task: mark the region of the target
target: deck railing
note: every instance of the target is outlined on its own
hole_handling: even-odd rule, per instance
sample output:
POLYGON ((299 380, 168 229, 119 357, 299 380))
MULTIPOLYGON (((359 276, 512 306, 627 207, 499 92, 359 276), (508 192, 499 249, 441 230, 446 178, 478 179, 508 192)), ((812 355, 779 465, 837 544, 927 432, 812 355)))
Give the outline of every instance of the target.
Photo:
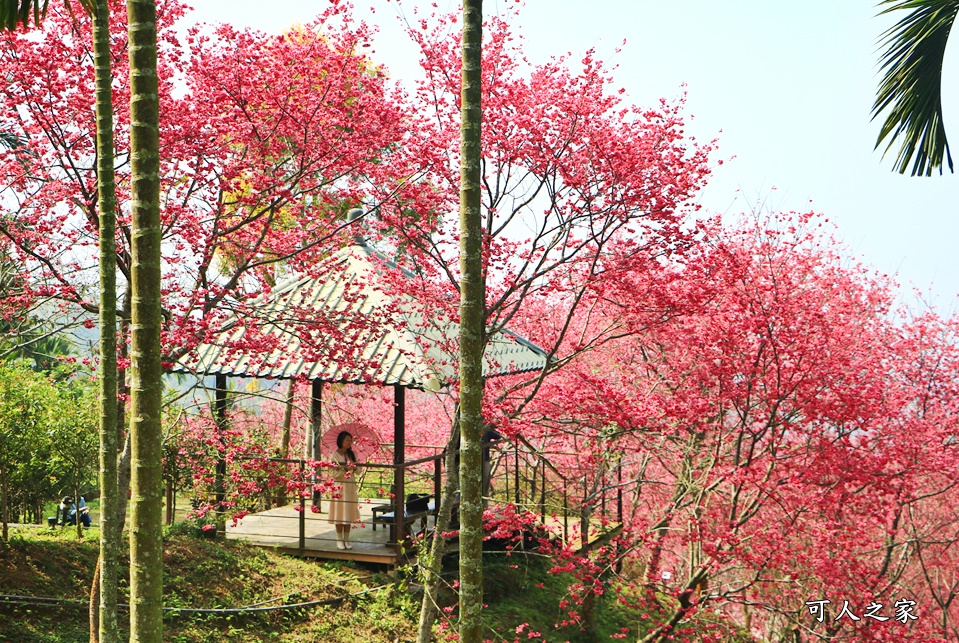
MULTIPOLYGON (((513 503, 519 511, 528 511, 537 515, 541 524, 551 524, 564 545, 577 542, 584 547, 598 530, 623 521, 623 469, 614 461, 597 471, 584 472, 577 479, 560 471, 550 460, 558 454, 541 452, 518 441, 509 448, 493 451, 490 504, 513 503)), ((437 453, 399 464, 366 462, 357 465, 365 474, 359 482, 360 498, 381 498, 386 502, 373 508, 381 511, 378 519, 374 510, 373 528, 379 525, 389 528, 390 544, 396 551, 409 546, 408 534, 409 518, 405 510, 408 493, 426 493, 433 497, 432 513, 436 514, 442 500, 444 453, 435 447, 437 453), (381 517, 391 515, 392 524, 385 524, 381 517), (391 511, 384 511, 387 504, 392 505, 391 511)), ((313 507, 309 511, 322 512, 322 500, 312 492, 316 487, 330 488, 329 478, 323 475, 323 464, 300 459, 245 456, 236 460, 235 466, 243 466, 243 462, 258 461, 285 468, 287 478, 292 481, 284 492, 259 488, 259 494, 245 495, 244 509, 252 513, 270 508, 278 498, 293 500, 298 512, 298 550, 305 551, 307 547, 307 503, 312 501, 313 507)), ((234 495, 234 502, 239 501, 239 495, 234 495)))

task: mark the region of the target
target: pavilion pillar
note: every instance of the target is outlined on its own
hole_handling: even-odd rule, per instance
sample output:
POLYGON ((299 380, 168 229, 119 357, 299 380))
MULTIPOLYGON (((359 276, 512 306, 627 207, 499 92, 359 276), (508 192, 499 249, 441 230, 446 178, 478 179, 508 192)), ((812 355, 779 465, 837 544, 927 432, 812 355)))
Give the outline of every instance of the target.
MULTIPOLYGON (((309 449, 311 459, 319 461, 322 457, 322 435, 321 420, 322 402, 323 380, 319 378, 312 379, 311 396, 309 449)), ((315 489, 312 493, 312 503, 320 512, 322 505, 321 494, 315 489)), ((314 486, 317 482, 316 469, 311 477, 314 486)))
POLYGON ((224 440, 227 424, 226 412, 227 406, 227 376, 219 373, 215 375, 215 398, 213 412, 217 435, 216 434, 217 457, 215 470, 214 491, 217 505, 215 511, 221 511, 225 496, 226 463, 225 454, 226 446, 224 440))
POLYGON ((405 430, 405 388, 398 384, 394 386, 394 508, 396 543, 405 543, 405 529, 406 525, 405 516, 405 430))

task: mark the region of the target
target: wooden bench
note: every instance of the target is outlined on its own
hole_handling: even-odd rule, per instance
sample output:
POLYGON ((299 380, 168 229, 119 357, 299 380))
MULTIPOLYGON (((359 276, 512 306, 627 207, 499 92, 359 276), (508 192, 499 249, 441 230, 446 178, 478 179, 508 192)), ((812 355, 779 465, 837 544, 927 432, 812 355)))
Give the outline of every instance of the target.
MULTIPOLYGON (((404 526, 409 527, 418 521, 422 521, 421 529, 425 528, 427 517, 436 511, 435 501, 431 495, 421 494, 410 494, 407 498, 404 508, 404 526)), ((395 539, 395 528, 396 524, 393 504, 384 504, 375 506, 371 509, 373 516, 371 520, 374 532, 378 524, 388 525, 390 529, 389 539, 392 543, 395 539)))

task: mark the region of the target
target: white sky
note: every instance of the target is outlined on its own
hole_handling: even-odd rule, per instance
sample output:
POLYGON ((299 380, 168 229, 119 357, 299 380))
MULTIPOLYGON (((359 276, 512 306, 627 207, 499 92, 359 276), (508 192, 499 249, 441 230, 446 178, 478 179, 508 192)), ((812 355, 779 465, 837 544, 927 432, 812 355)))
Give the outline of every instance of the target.
MULTIPOLYGON (((575 59, 591 46, 616 70, 614 76, 634 104, 655 106, 660 97, 677 98, 684 87, 688 93, 686 114, 694 117, 687 130, 701 140, 720 139, 715 158, 727 161, 716 168, 700 201, 709 212, 739 213, 761 202, 776 210, 815 210, 829 217, 853 255, 880 272, 897 276, 906 303, 915 303, 911 288, 916 288, 944 314, 959 310, 959 194, 959 174, 916 179, 892 173, 891 160, 872 150, 879 125, 868 120, 877 81, 877 37, 892 20, 876 18, 872 0, 811 0, 787 3, 764 0, 685 0, 677 3, 646 0, 530 0, 520 13, 517 29, 525 38, 526 53, 532 63, 545 62, 550 56, 571 52, 575 59), (619 55, 613 51, 627 40, 619 55)), ((196 0, 193 21, 227 22, 273 32, 308 21, 328 4, 325 0, 280 0, 270 3, 247 0, 196 0)), ((417 77, 416 51, 400 28, 400 13, 412 18, 414 6, 428 12, 431 2, 416 1, 356 0, 356 15, 380 27, 373 57, 388 68, 393 77, 408 83, 417 77)), ((946 126, 959 120, 959 36, 953 35, 944 70, 946 126)), ((495 14, 514 4, 487 0, 483 12, 495 14)), ((950 132, 959 166, 959 124, 950 132)), ((439 9, 459 11, 459 2, 438 0, 439 9)))

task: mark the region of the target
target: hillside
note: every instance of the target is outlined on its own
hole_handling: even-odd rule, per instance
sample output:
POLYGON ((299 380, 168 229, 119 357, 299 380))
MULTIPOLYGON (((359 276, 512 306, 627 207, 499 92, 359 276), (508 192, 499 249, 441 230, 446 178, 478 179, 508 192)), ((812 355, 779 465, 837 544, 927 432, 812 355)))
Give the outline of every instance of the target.
MULTIPOLYGON (((165 533, 165 604, 170 608, 165 619, 165 640, 174 643, 270 642, 401 643, 415 640, 420 595, 414 585, 397 581, 404 573, 390 575, 382 569, 293 558, 236 542, 198 538, 179 527, 165 533), (235 609, 247 606, 259 611, 240 614, 235 609)), ((87 595, 97 554, 97 531, 92 530, 80 541, 72 531, 23 528, 13 530, 9 543, 0 545, 0 643, 87 643, 87 595)), ((568 615, 559 608, 570 581, 565 575, 547 573, 553 562, 541 556, 487 552, 485 561, 486 629, 490 641, 528 641, 584 643, 599 640, 635 641, 644 616, 629 613, 610 592, 594 606, 595 632, 583 632, 577 624, 556 627, 568 615)), ((731 643, 745 640, 731 630, 723 640, 731 643)), ((121 585, 122 602, 127 598, 126 580, 121 585)), ((456 563, 451 561, 449 577, 454 578, 456 563)))
MULTIPOLYGON (((364 569, 319 563, 282 556, 237 543, 201 539, 176 532, 165 537, 165 602, 168 607, 208 609, 236 608, 255 605, 264 608, 303 603, 330 603, 295 609, 277 609, 252 614, 167 612, 164 639, 176 643, 215 641, 271 641, 392 642, 411 640, 414 630, 413 617, 419 605, 394 586, 387 575, 364 569), (386 585, 372 593, 369 588, 386 585)), ((96 531, 80 542, 72 532, 48 532, 42 529, 15 530, 7 547, 0 542, 0 594, 62 599, 45 606, 7 599, 0 604, 0 641, 21 643, 88 642, 87 596, 97 555, 96 531)), ((126 601, 126 582, 121 585, 122 600, 126 601)))

